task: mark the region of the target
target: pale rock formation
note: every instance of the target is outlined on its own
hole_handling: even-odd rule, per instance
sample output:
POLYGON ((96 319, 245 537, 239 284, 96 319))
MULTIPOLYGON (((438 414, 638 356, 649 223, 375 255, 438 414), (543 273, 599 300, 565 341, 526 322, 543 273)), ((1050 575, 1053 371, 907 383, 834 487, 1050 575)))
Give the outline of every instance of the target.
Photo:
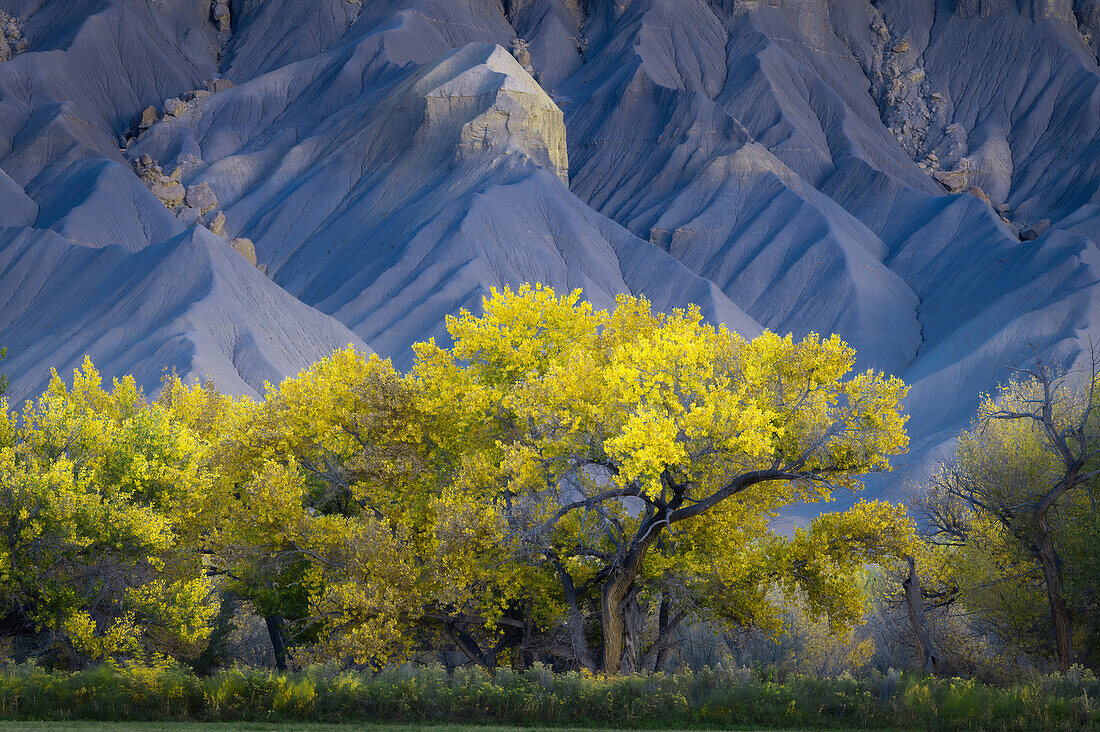
POLYGON ((245 237, 238 237, 230 240, 230 246, 243 257, 253 266, 258 266, 258 262, 254 243, 249 239, 245 237))
POLYGON ((476 310, 488 288, 539 280, 608 308, 620 292, 645 293, 659 310, 699 303, 706 317, 750 336, 766 327, 781 332, 837 332, 859 351, 859 366, 887 370, 913 384, 907 403, 911 452, 869 493, 890 493, 943 456, 980 397, 1009 376, 1003 365, 1025 362, 1035 341, 1049 360, 1070 367, 1100 334, 1100 75, 1096 0, 632 0, 621 2, 562 0, 249 0, 227 2, 142 0, 7 0, 30 49, 0 68, 0 342, 12 348, 15 400, 39 390, 51 365, 67 371, 88 351, 109 377, 132 371, 152 390, 166 365, 194 379, 211 374, 225 391, 251 393, 351 341, 409 366, 412 343, 432 336, 446 343, 443 317, 465 307, 476 310), (218 203, 205 213, 180 198, 205 183, 218 203), (143 113, 151 106, 171 117, 166 124, 143 113))
POLYGON ((200 222, 202 213, 198 208, 190 207, 186 207, 181 209, 177 215, 178 220, 185 226, 189 227, 197 225, 200 222))
POLYGON ((223 239, 227 239, 225 225, 226 227, 226 218, 224 212, 218 211, 210 222, 208 227, 211 232, 216 236, 223 239))
POLYGON ((992 208, 995 208, 993 202, 983 189, 977 186, 973 186, 968 189, 968 193, 982 201, 992 208))
POLYGON ((967 158, 962 158, 954 169, 950 170, 939 170, 934 175, 935 179, 947 188, 950 193, 957 193, 965 190, 970 186, 973 179, 973 164, 971 160, 967 158))
POLYGON ((148 129, 160 119, 159 113, 155 106, 150 105, 143 110, 137 120, 136 125, 140 133, 148 129))
POLYGON ((165 175, 161 166, 154 162, 149 154, 142 154, 135 163, 135 170, 139 177, 149 189, 155 198, 161 202, 165 207, 174 212, 179 212, 184 202, 186 195, 186 188, 179 182, 180 172, 178 168, 170 175, 165 175))
POLYGON ((218 198, 207 182, 203 181, 187 188, 186 199, 187 206, 198 209, 201 215, 205 215, 209 211, 215 208, 218 204, 218 198))
POLYGON ((28 47, 27 41, 24 37, 19 23, 16 18, 4 10, 0 8, 0 62, 7 61, 17 55, 26 51, 28 47))
POLYGON ((234 82, 228 79, 217 78, 210 81, 207 86, 208 91, 212 93, 218 93, 229 89, 235 86, 234 82))
POLYGON ((1031 16, 1035 21, 1052 20, 1061 21, 1076 26, 1076 18, 1074 14, 1074 0, 1027 0, 1025 7, 1029 4, 1031 16))
POLYGON ((184 114, 187 110, 188 106, 186 102, 179 98, 171 98, 164 101, 164 110, 165 118, 168 119, 184 114))
POLYGON ((512 55, 528 74, 534 76, 535 72, 532 66, 531 57, 529 46, 526 40, 517 37, 512 44, 512 55))
POLYGON ((183 185, 177 181, 161 179, 154 183, 150 189, 154 196, 164 204, 168 208, 172 210, 177 210, 182 206, 185 196, 185 189, 183 185))
POLYGON ((219 34, 224 37, 228 37, 232 30, 232 22, 229 4, 227 0, 212 0, 211 16, 216 24, 219 34))
POLYGON ((435 134, 429 130, 451 128, 455 121, 461 121, 455 151, 458 155, 477 154, 497 148, 502 153, 515 143, 567 183, 569 179, 565 124, 562 112, 512 55, 497 46, 472 45, 464 48, 433 66, 413 84, 414 93, 423 97, 425 106, 419 135, 435 134))

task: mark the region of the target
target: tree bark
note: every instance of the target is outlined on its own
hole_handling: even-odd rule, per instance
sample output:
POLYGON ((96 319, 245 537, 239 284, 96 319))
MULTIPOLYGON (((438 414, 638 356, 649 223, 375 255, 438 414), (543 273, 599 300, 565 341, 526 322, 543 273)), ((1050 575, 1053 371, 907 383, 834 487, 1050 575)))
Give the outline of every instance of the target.
POLYGON ((198 657, 193 665, 195 672, 200 675, 208 675, 218 668, 228 657, 228 642, 232 629, 232 622, 237 609, 240 603, 239 599, 233 592, 225 591, 222 595, 218 613, 206 647, 198 657))
POLYGON ((667 597, 663 597, 660 607, 658 619, 658 627, 657 650, 653 665, 653 672, 659 672, 663 671, 667 656, 669 645, 667 635, 671 632, 670 621, 670 603, 667 597))
POLYGON ((273 615, 265 618, 266 623, 272 645, 275 661, 276 670, 284 673, 287 669, 287 662, 286 647, 283 632, 283 621, 281 616, 273 615))
POLYGON ((572 577, 560 562, 555 562, 566 600, 569 606, 569 612, 567 620, 567 626, 575 660, 584 668, 592 672, 598 669, 588 644, 584 628, 584 618, 580 610, 578 594, 572 577))
POLYGON ((1034 525, 1036 536, 1037 555, 1043 574, 1051 612, 1052 624, 1056 642, 1057 656, 1059 668, 1064 671, 1069 669, 1073 662, 1072 629, 1069 610, 1064 596, 1060 562, 1054 543, 1046 511, 1036 510, 1034 517, 1034 525))
POLYGON ((619 674, 622 658, 625 648, 625 621, 622 610, 622 603, 634 578, 620 572, 604 586, 601 601, 601 614, 603 641, 603 669, 609 675, 619 674))
POLYGON ((671 602, 667 597, 663 597, 660 606, 658 616, 658 629, 657 638, 644 656, 641 667, 652 672, 663 672, 667 663, 669 651, 672 646, 671 635, 678 627, 686 615, 682 611, 673 616, 671 610, 671 602))
POLYGON ((452 624, 448 624, 447 629, 448 633, 459 649, 469 660, 487 669, 491 669, 493 665, 481 649, 478 643, 471 636, 452 624))
POLYGON ((915 570, 915 559, 911 556, 907 556, 908 568, 908 576, 903 582, 904 593, 910 621, 922 666, 926 671, 934 673, 939 665, 939 658, 934 646, 926 621, 923 604, 923 598, 919 579, 915 570))
POLYGON ((603 671, 609 675, 620 674, 626 649, 626 601, 640 572, 646 554, 667 523, 662 513, 658 513, 653 519, 646 521, 639 530, 639 537, 633 541, 602 590, 601 605, 601 616, 603 636, 603 671))
POLYGON ((639 646, 645 620, 645 616, 638 600, 637 587, 632 587, 622 604, 622 612, 624 620, 624 651, 621 664, 621 672, 628 674, 636 673, 644 667, 639 667, 639 646))

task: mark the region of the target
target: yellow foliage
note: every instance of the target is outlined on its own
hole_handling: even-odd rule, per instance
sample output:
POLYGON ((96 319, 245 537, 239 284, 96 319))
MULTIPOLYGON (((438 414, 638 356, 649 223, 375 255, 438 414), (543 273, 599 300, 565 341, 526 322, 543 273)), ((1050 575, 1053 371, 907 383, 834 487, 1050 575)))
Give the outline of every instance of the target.
POLYGON ((598 557, 624 556, 654 516, 668 515, 659 547, 647 554, 640 576, 667 592, 685 590, 731 622, 775 625, 776 609, 768 600, 768 586, 784 583, 792 591, 812 580, 819 585, 814 606, 851 622, 859 612, 845 580, 860 563, 891 557, 912 548, 912 527, 904 511, 884 504, 861 504, 840 522, 821 521, 812 532, 787 543, 769 534, 768 523, 785 504, 828 498, 835 488, 857 489, 862 472, 889 469, 889 457, 904 450, 907 443, 900 403, 907 389, 900 381, 871 372, 850 375, 855 353, 837 337, 800 339, 768 333, 751 340, 704 322, 698 308, 655 314, 644 297, 619 296, 614 312, 597 312, 581 301, 579 290, 560 297, 549 287, 525 285, 514 291, 507 287, 485 299, 480 317, 466 311, 447 321, 453 348, 420 343, 414 375, 421 407, 441 427, 434 449, 454 467, 455 504, 493 506, 505 516, 512 555, 529 558, 538 568, 554 561, 581 579, 605 566, 598 557), (757 471, 775 473, 774 480, 752 480, 752 487, 727 493, 736 481, 757 471), (711 509, 678 521, 677 510, 713 498, 711 509))
POLYGON ((29 609, 28 620, 40 628, 60 629, 73 649, 92 658, 132 657, 152 653, 190 653, 205 640, 212 611, 209 581, 194 546, 183 538, 193 534, 188 506, 202 500, 203 482, 198 476, 193 439, 163 406, 148 403, 131 377, 116 382, 107 390, 98 372, 87 359, 69 388, 55 372, 43 397, 26 405, 19 421, 5 410, 0 420, 0 518, 9 529, 0 540, 0 589, 10 602, 29 609))
POLYGON ((889 468, 889 459, 906 448, 903 383, 874 372, 852 373, 855 354, 839 337, 763 335, 750 340, 704 321, 698 307, 657 314, 644 298, 622 295, 611 312, 595 311, 576 291, 560 296, 547 286, 494 289, 479 316, 465 311, 446 320, 453 345, 418 344, 415 370, 404 376, 385 360, 344 348, 255 399, 226 397, 211 384, 188 385, 169 377, 158 400, 149 404, 130 377, 106 387, 89 361, 68 386, 56 374, 45 394, 18 417, 0 409, 0 517, 16 528, 0 548, 0 583, 8 594, 35 586, 38 624, 63 629, 72 647, 93 658, 194 650, 206 640, 223 584, 250 601, 260 614, 283 619, 303 656, 340 657, 375 666, 403 656, 431 618, 458 618, 491 638, 519 607, 541 632, 555 633, 567 615, 600 607, 600 588, 629 563, 632 602, 677 602, 676 611, 704 614, 728 624, 779 628, 783 615, 775 593, 808 598, 809 613, 849 625, 860 616, 862 596, 852 588, 863 565, 914 552, 912 526, 901 508, 873 501, 821 519, 790 537, 775 536, 768 527, 784 505, 828 499, 836 489, 859 489, 862 473, 889 468), (54 565, 28 562, 42 550, 65 559, 54 565), (112 588, 109 602, 93 598, 92 586, 112 588), (570 606, 566 579, 580 590, 570 606), (83 567, 92 554, 103 566, 83 567))

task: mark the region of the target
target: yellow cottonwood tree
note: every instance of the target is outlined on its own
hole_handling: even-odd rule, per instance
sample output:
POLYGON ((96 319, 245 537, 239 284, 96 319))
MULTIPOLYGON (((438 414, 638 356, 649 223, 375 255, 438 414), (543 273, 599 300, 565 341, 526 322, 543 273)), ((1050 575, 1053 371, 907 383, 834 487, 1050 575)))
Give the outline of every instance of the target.
POLYGON ((203 500, 190 432, 172 420, 164 406, 148 403, 129 376, 106 390, 95 367, 88 360, 74 375, 71 389, 54 373, 47 391, 18 416, 0 409, 0 558, 0 601, 3 605, 5 633, 23 645, 21 653, 50 652, 74 660, 113 658, 149 658, 151 654, 190 655, 204 640, 212 614, 211 587, 200 557, 191 543, 193 506, 203 500))
POLYGON ((441 428, 433 452, 452 457, 456 501, 497 511, 513 555, 559 579, 570 644, 580 665, 613 673, 639 667, 637 603, 646 592, 672 596, 709 575, 713 586, 732 588, 721 602, 727 615, 750 617, 769 614, 764 584, 820 589, 810 594, 816 610, 853 614, 844 583, 834 581, 853 548, 866 560, 892 555, 912 537, 908 519, 882 504, 862 504, 845 524, 825 522, 788 541, 770 535, 766 527, 779 509, 794 502, 827 500, 835 489, 859 489, 861 474, 889 468, 889 457, 906 449, 903 383, 873 372, 853 373, 854 352, 837 337, 795 339, 766 333, 750 341, 704 322, 697 308, 655 314, 646 299, 621 295, 613 312, 597 312, 575 292, 559 296, 550 288, 524 286, 516 291, 506 288, 485 299, 480 317, 467 312, 446 321, 454 346, 418 345, 414 373, 421 407, 441 428), (597 591, 603 662, 588 647, 582 604, 586 592, 597 591), (848 529, 871 516, 874 530, 855 536, 848 529))
POLYGON ((423 625, 455 613, 485 619, 500 613, 499 568, 494 567, 493 547, 499 545, 501 532, 496 515, 479 506, 456 503, 447 481, 453 470, 447 454, 432 449, 435 420, 420 411, 411 382, 378 356, 365 356, 348 347, 267 391, 264 401, 239 400, 233 404, 216 451, 225 478, 223 518, 213 523, 221 528, 208 539, 213 563, 232 578, 234 590, 251 601, 267 620, 279 666, 285 664, 285 645, 311 646, 309 652, 321 658, 342 658, 365 664, 383 664, 406 653, 423 625))

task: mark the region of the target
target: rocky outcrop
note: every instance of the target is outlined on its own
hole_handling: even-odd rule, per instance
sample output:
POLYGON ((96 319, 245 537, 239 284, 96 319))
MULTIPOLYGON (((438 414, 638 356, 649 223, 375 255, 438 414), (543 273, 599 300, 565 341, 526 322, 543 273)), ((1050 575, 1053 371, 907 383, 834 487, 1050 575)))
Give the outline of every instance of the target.
POLYGON ((221 238, 226 238, 226 221, 224 213, 216 210, 219 203, 217 196, 209 184, 205 180, 186 187, 181 181, 183 174, 183 165, 177 165, 170 174, 166 175, 160 165, 155 162, 148 153, 144 153, 138 157, 134 164, 135 171, 151 192, 185 226, 194 226, 207 222, 207 227, 212 233, 221 238))
POLYGON ((235 85, 229 80, 217 78, 210 81, 207 89, 198 89, 185 92, 178 97, 174 97, 164 100, 162 107, 164 111, 163 119, 157 106, 150 105, 135 116, 122 139, 122 146, 124 150, 129 148, 133 141, 149 130, 158 122, 162 121, 166 122, 198 112, 204 101, 215 93, 231 88, 235 85))
POLYGON ((230 242, 230 246, 248 261, 252 266, 257 266, 257 260, 254 243, 250 239, 239 237, 234 239, 230 242))
POLYGON ((226 230, 226 218, 224 212, 218 211, 211 220, 208 229, 216 236, 223 239, 227 239, 226 230))
POLYGON ((967 158, 961 158, 955 168, 948 170, 937 170, 934 175, 935 179, 941 183, 951 193, 959 193, 965 191, 970 187, 974 172, 972 161, 967 158))
POLYGON ((940 154, 933 149, 937 132, 947 127, 949 106, 944 92, 933 90, 927 79, 919 51, 913 47, 912 42, 898 31, 891 30, 882 12, 872 6, 870 29, 872 54, 860 60, 865 72, 871 80, 871 92, 878 104, 881 117, 891 133, 909 155, 924 170, 934 176, 941 166, 940 154))
POLYGON ((207 86, 208 91, 215 94, 232 88, 236 85, 231 80, 222 78, 217 78, 210 81, 207 86))
POLYGON ((0 62, 7 61, 17 55, 26 51, 28 47, 28 43, 24 37, 19 22, 11 15, 0 8, 0 62))
POLYGON ((1086 44, 1100 63, 1100 0, 1074 0, 1073 11, 1077 21, 1078 28, 1086 44))
POLYGON ((184 201, 185 195, 185 190, 182 184, 177 181, 168 179, 161 179, 152 185, 150 189, 154 196, 164 204, 169 210, 176 211, 180 210, 184 201))
POLYGON ((1031 18, 1036 21, 1051 20, 1062 21, 1076 26, 1076 19, 1074 13, 1074 0, 1027 0, 1026 5, 1030 5, 1025 9, 1030 10, 1031 18))
POLYGON ((181 115, 187 111, 187 105, 181 98, 171 98, 164 101, 164 111, 166 120, 181 115))
POLYGON ((230 240, 230 246, 247 261, 254 266, 259 266, 254 243, 249 239, 245 237, 240 237, 230 240))
POLYGON ((414 84, 414 93, 422 97, 425 106, 418 136, 424 138, 435 136, 445 129, 458 136, 453 142, 456 156, 496 151, 502 154, 511 151, 523 153, 550 170, 567 183, 569 179, 565 124, 562 111, 512 55, 497 45, 471 44, 430 67, 414 84))
POLYGON ((203 215, 215 208, 218 204, 218 199, 217 197, 207 182, 203 181, 199 183, 191 186, 187 189, 185 201, 188 207, 195 208, 203 215))
POLYGON ((529 46, 526 40, 518 37, 512 43, 512 55, 528 74, 535 77, 535 71, 532 65, 532 61, 529 46))
POLYGON ((180 175, 178 167, 171 175, 166 175, 160 165, 155 162, 148 154, 143 154, 134 163, 135 171, 157 199, 167 208, 174 213, 180 212, 186 196, 186 189, 180 181, 180 175))
POLYGON ((135 122, 138 134, 147 130, 161 118, 156 107, 149 106, 144 109, 135 122))
POLYGON ((228 0, 211 0, 211 17, 215 24, 221 37, 226 41, 232 32, 232 20, 230 6, 228 0))
POLYGON ((890 371, 911 383, 911 461, 932 456, 971 415, 976 398, 1005 375, 996 364, 1025 360, 1028 337, 1059 359, 1071 359, 1100 334, 1099 211, 1100 78, 1095 61, 1100 0, 467 0, 187 0, 14 0, 34 49, 0 68, 0 339, 20 346, 23 373, 69 364, 87 349, 97 358, 120 354, 107 370, 140 370, 153 384, 167 361, 184 373, 212 373, 227 391, 248 391, 258 378, 280 379, 351 331, 405 367, 414 341, 445 336, 443 316, 477 305, 488 288, 534 280, 583 293, 601 308, 622 292, 645 293, 660 310, 699 303, 708 319, 743 332, 837 332, 859 352, 860 366, 890 371), (44 311, 67 335, 65 344, 40 329, 44 311))

